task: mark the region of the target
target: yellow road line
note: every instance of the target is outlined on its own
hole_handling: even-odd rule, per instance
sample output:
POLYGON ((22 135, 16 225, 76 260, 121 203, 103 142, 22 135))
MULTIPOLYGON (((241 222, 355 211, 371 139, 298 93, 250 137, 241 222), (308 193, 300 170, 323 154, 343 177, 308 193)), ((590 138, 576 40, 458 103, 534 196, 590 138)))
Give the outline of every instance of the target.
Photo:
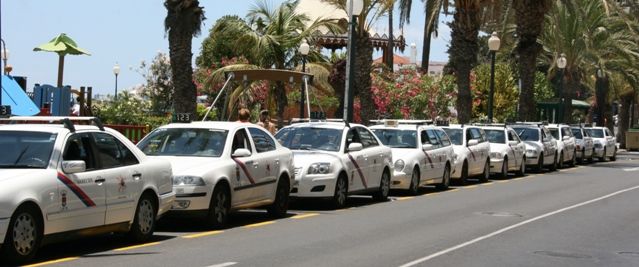
POLYGON ((415 198, 413 196, 409 196, 407 197, 399 197, 396 199, 400 201, 403 200, 407 200, 415 198))
POLYGON ((47 265, 52 264, 65 262, 75 260, 80 258, 78 257, 69 257, 65 258, 54 260, 37 263, 28 265, 24 265, 23 267, 34 267, 47 265))
POLYGON ((494 182, 489 182, 491 183, 485 183, 479 184, 482 186, 489 186, 494 184, 494 182))
POLYGON ((222 233, 225 231, 218 230, 214 230, 216 231, 211 231, 194 234, 193 234, 182 236, 182 238, 188 238, 186 239, 196 238, 200 237, 213 235, 222 233))
POLYGON ((498 181, 494 181, 497 183, 506 183, 512 180, 500 180, 498 181))
POLYGON ((462 187, 465 189, 470 189, 478 187, 477 185, 474 185, 470 186, 462 187))
POLYGON ((449 190, 446 192, 453 192, 461 190, 458 188, 454 188, 456 189, 449 190))
POLYGON ((318 213, 309 213, 305 214, 302 214, 296 215, 290 218, 295 219, 300 219, 316 216, 321 214, 318 213))
POLYGON ((161 243, 162 242, 151 242, 153 243, 148 243, 144 244, 131 246, 115 249, 113 250, 116 251, 123 251, 135 249, 145 247, 157 245, 161 243))
POLYGON ((242 227, 247 228, 252 228, 268 225, 273 224, 276 222, 274 221, 267 221, 265 222, 252 224, 244 226, 242 227))

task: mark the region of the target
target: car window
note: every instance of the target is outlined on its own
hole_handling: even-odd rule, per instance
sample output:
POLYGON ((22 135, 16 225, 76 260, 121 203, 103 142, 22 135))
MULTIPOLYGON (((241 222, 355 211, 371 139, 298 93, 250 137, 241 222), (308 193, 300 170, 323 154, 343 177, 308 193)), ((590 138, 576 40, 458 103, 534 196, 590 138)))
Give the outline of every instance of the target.
MULTIPOLYGON (((524 127, 520 128, 514 128, 515 131, 522 141, 540 141, 540 131, 541 130, 533 128, 524 127)), ((543 131, 541 137, 544 138, 543 135, 543 131)))
POLYGON ((506 135, 504 130, 502 129, 497 130, 491 129, 487 129, 489 130, 485 130, 489 143, 504 144, 506 143, 506 135))
POLYGON ((562 136, 567 136, 572 137, 572 135, 570 129, 571 128, 565 127, 561 128, 562 130, 562 136))
MULTIPOLYGON (((385 129, 372 129, 372 131, 383 144, 390 147, 395 148, 415 148, 416 144, 414 140, 415 130, 386 129, 385 129)), ((422 136, 422 137, 422 142, 428 141, 422 136)))
POLYGON ((352 128, 348 130, 346 138, 346 146, 345 148, 347 149, 351 143, 361 143, 359 136, 354 128, 352 128))
POLYGON ((223 152, 228 132, 227 130, 196 128, 161 128, 153 131, 139 143, 137 145, 144 154, 151 156, 185 156, 208 157, 219 157, 223 152))
POLYGON ((552 136, 553 137, 547 128, 542 128, 543 136, 545 141, 549 141, 552 140, 552 136))
POLYGON ((614 137, 612 136, 614 136, 611 131, 607 128, 605 128, 606 136, 614 137))
POLYGON ((233 153, 238 149, 246 149, 250 151, 252 151, 248 137, 246 133, 245 129, 240 129, 235 132, 235 133, 232 146, 232 150, 231 153, 233 153))
POLYGON ((53 150, 57 134, 40 132, 14 131, 0 131, 0 148, 2 148, 2 153, 0 153, 0 168, 41 168, 43 169, 48 167, 50 158, 53 150))
POLYGON ((257 152, 260 153, 270 151, 272 151, 276 149, 275 141, 264 131, 260 129, 252 127, 250 127, 249 130, 250 133, 257 152))
POLYGON ((439 138, 443 147, 452 145, 451 144, 451 142, 448 136, 444 131, 440 129, 436 129, 435 132, 439 138))
POLYGON ((574 136, 578 139, 583 139, 583 135, 582 134, 581 129, 577 128, 571 128, 571 131, 573 135, 574 136))
POLYGON ((280 130, 274 137, 284 146, 290 149, 297 150, 309 150, 313 149, 329 151, 340 151, 343 130, 339 129, 307 127, 290 127, 280 130))
POLYGON ((433 145, 434 148, 437 148, 441 146, 436 134, 433 129, 428 129, 430 130, 426 130, 427 134, 428 137, 431 145, 433 145))
POLYGON ((559 129, 557 128, 550 128, 548 129, 553 137, 558 140, 560 139, 559 134, 559 129))
POLYGON ((359 135, 361 141, 364 148, 377 146, 379 145, 373 134, 368 131, 367 129, 361 127, 357 127, 354 129, 356 129, 359 135))
POLYGON ((445 131, 449 137, 453 144, 458 145, 462 145, 463 143, 463 133, 461 129, 448 128, 444 128, 445 131))
POLYGON ((139 163, 137 159, 129 149, 112 135, 105 133, 94 133, 93 135, 96 149, 95 153, 101 168, 105 169, 136 164, 139 163))
POLYGON ((520 138, 519 137, 514 130, 508 130, 508 140, 511 141, 521 142, 520 138))
POLYGON ((480 142, 484 142, 486 140, 484 136, 483 137, 481 130, 477 128, 470 128, 469 131, 470 129, 471 138, 468 140, 473 139, 477 139, 479 143, 480 142))
POLYGON ((603 138, 604 136, 604 131, 600 129, 589 128, 585 130, 589 133, 588 134, 594 138, 603 138))

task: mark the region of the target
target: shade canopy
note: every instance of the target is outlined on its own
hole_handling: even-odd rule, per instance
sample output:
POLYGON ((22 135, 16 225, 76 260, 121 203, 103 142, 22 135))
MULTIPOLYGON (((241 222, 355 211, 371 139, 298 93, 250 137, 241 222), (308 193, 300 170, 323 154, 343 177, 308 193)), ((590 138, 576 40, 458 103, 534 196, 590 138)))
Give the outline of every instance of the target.
POLYGON ((41 45, 33 49, 33 51, 37 51, 54 52, 63 55, 71 54, 72 55, 91 55, 88 51, 78 47, 75 41, 69 37, 65 33, 61 33, 61 34, 52 39, 50 42, 41 45))

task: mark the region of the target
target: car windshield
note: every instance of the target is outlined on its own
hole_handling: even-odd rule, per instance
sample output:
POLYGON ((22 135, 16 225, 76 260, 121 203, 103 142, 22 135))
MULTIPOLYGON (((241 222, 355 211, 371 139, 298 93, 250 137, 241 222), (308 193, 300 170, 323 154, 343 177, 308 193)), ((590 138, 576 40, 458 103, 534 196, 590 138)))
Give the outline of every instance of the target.
POLYGON ((514 128, 514 129, 520 138, 524 141, 539 141, 540 139, 539 133, 539 129, 533 128, 514 128))
POLYGON ((558 140, 560 140, 559 135, 559 129, 557 128, 548 128, 548 129, 553 137, 558 140))
POLYGON ((506 142, 506 136, 504 130, 490 130, 486 129, 485 132, 487 136, 489 142, 492 143, 505 144, 506 142))
POLYGON ((444 128, 444 129, 449 136, 449 137, 451 141, 454 145, 463 145, 463 134, 462 129, 446 128, 444 128))
POLYGON ((340 129, 305 127, 292 127, 288 128, 285 128, 279 131, 275 136, 278 141, 284 146, 293 150, 315 150, 336 151, 340 151, 342 136, 342 130, 340 129))
POLYGON ((589 135, 593 137, 594 138, 604 138, 604 131, 601 129, 586 129, 587 132, 588 130, 589 135))
POLYGON ((0 131, 0 146, 3 151, 0 155, 0 168, 47 168, 54 146, 57 134, 52 133, 17 131, 0 131))
POLYGON ((227 130, 195 128, 162 128, 154 131, 137 145, 146 155, 153 156, 183 156, 206 157, 220 157, 224 149, 228 132, 227 130))
POLYGON ((416 130, 410 130, 388 129, 372 129, 373 133, 377 136, 384 145, 394 148, 417 148, 416 135, 416 130))
POLYGON ((583 139, 583 138, 582 134, 581 129, 577 128, 571 128, 572 133, 575 137, 577 139, 583 139))

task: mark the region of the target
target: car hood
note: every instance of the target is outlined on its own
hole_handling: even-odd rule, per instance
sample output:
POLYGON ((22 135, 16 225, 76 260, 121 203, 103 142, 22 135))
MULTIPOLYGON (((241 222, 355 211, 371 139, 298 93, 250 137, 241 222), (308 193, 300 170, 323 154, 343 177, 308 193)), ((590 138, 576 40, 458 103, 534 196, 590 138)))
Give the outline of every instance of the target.
POLYGON ((192 174, 200 172, 204 172, 214 168, 214 164, 220 163, 222 161, 220 157, 200 157, 168 156, 157 156, 151 158, 159 158, 164 159, 171 163, 173 174, 176 175, 192 174))
POLYGON ((340 159, 335 153, 322 151, 293 151, 295 167, 301 167, 308 166, 311 164, 321 162, 331 162, 340 161, 340 159))
POLYGON ((542 144, 540 142, 532 141, 525 141, 526 147, 526 149, 534 149, 538 151, 543 151, 542 144))
POLYGON ((13 180, 21 179, 22 180, 32 177, 36 178, 49 175, 53 175, 54 171, 47 169, 0 169, 0 183, 9 182, 13 182, 13 180))

